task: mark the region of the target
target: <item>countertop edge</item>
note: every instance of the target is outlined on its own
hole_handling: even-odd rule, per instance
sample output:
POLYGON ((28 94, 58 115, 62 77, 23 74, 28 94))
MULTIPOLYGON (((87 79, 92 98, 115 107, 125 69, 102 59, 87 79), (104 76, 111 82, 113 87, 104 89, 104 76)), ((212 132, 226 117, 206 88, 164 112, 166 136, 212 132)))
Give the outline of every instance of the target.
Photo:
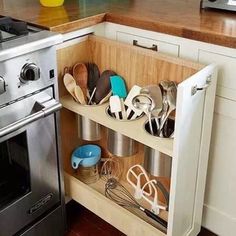
POLYGON ((200 31, 192 29, 175 26, 164 22, 156 22, 139 19, 133 18, 128 18, 128 22, 126 17, 122 17, 118 15, 111 13, 107 13, 104 19, 108 22, 124 25, 141 29, 148 30, 156 32, 163 33, 184 38, 218 45, 231 48, 236 48, 236 37, 233 37, 219 34, 208 31, 200 31))

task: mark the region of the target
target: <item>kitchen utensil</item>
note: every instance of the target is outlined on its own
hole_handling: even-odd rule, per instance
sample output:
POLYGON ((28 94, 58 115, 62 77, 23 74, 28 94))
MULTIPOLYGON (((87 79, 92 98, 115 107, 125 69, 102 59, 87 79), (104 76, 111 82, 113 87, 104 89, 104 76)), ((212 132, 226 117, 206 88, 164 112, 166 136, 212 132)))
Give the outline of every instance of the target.
POLYGON ((126 110, 125 112, 124 104, 124 100, 127 96, 127 91, 124 79, 118 75, 115 75, 110 77, 111 86, 113 95, 116 95, 120 97, 121 103, 122 119, 127 119, 126 110))
POLYGON ((87 86, 90 96, 91 96, 92 93, 95 87, 96 87, 97 81, 100 77, 100 72, 98 66, 94 63, 88 63, 84 64, 86 65, 88 73, 87 86))
POLYGON ((142 198, 146 201, 151 205, 151 209, 155 214, 159 214, 159 209, 161 209, 165 210, 167 208, 158 204, 158 193, 155 185, 157 181, 155 180, 150 180, 146 172, 142 166, 140 165, 133 165, 128 171, 126 177, 127 181, 133 186, 135 190, 134 197, 137 199, 142 199, 142 198), (148 198, 153 194, 154 192, 154 196, 152 198, 148 198), (144 189, 146 189, 147 187, 148 191, 144 189))
POLYGON ((101 178, 105 180, 106 181, 111 178, 114 178, 118 180, 120 179, 122 172, 122 165, 119 159, 113 156, 109 158, 103 163, 101 170, 101 178))
POLYGON ((86 100, 87 94, 87 87, 88 77, 88 73, 86 65, 82 63, 78 63, 74 65, 73 70, 73 76, 75 80, 77 85, 79 85, 83 92, 83 94, 85 98, 86 101, 87 99, 86 100))
POLYGON ((111 91, 98 103, 101 104, 102 104, 108 101, 112 94, 112 91, 111 91))
MULTIPOLYGON (((94 96, 96 91, 96 87, 95 87, 91 95, 91 97, 89 93, 88 93, 90 97, 89 97, 88 105, 90 105, 94 96)), ((87 91, 88 91, 88 90, 87 89, 87 91)))
POLYGON ((154 184, 159 190, 163 195, 164 199, 165 199, 166 205, 167 206, 166 209, 168 212, 169 204, 169 192, 161 182, 157 180, 154 184))
POLYGON ((154 102, 150 96, 146 94, 139 94, 132 99, 132 103, 136 109, 138 109, 142 111, 148 116, 150 131, 152 135, 154 134, 152 126, 151 117, 151 112, 154 108, 155 106, 154 102))
POLYGON ((159 129, 159 122, 158 118, 162 109, 162 93, 160 88, 159 85, 149 85, 144 87, 143 87, 140 92, 142 94, 147 94, 153 99, 155 106, 151 112, 151 115, 153 115, 157 124, 157 128, 159 129))
POLYGON ((68 73, 65 73, 63 79, 64 84, 67 90, 75 100, 75 101, 79 102, 76 95, 75 94, 74 88, 76 87, 76 83, 73 77, 73 76, 68 73))
POLYGON ((166 113, 164 118, 161 120, 160 127, 160 131, 161 131, 167 119, 171 113, 171 112, 175 110, 176 106, 177 91, 177 87, 175 83, 173 83, 173 84, 169 86, 167 90, 166 97, 168 104, 168 109, 166 113))
POLYGON ((85 97, 82 90, 79 85, 75 85, 74 90, 75 97, 76 97, 78 102, 80 102, 80 104, 85 105, 86 104, 85 97))
POLYGON ((141 199, 142 197, 142 191, 145 191, 148 196, 150 196, 152 193, 152 189, 150 185, 148 185, 148 191, 143 190, 142 189, 142 185, 141 181, 145 182, 143 183, 149 182, 150 179, 149 178, 146 172, 142 166, 137 164, 137 165, 132 166, 127 172, 126 178, 128 182, 135 190, 134 197, 137 199, 141 199))
POLYGON ((77 178, 83 182, 87 184, 91 184, 97 182, 99 179, 100 178, 99 173, 98 163, 93 166, 89 167, 78 166, 80 167, 75 171, 76 173, 77 178))
POLYGON ((157 215, 160 213, 160 209, 165 210, 166 210, 166 207, 161 205, 159 205, 158 200, 158 193, 157 189, 154 184, 157 181, 154 179, 152 180, 150 180, 143 185, 141 195, 142 193, 142 198, 150 204, 151 208, 151 212, 152 212, 157 215), (144 191, 147 186, 151 187, 152 191, 153 189, 154 196, 151 197, 151 198, 147 196, 146 191, 144 191))
POLYGON ((108 95, 111 89, 110 77, 116 74, 115 72, 110 70, 107 70, 103 72, 100 77, 97 81, 96 86, 96 90, 94 98, 95 103, 98 104, 102 99, 108 95))
POLYGON ((116 119, 120 119, 119 115, 119 111, 120 112, 122 111, 122 107, 120 98, 116 95, 112 95, 114 96, 111 96, 109 100, 110 108, 111 113, 114 113, 116 118, 116 119))
POLYGON ((96 141, 101 139, 101 125, 94 121, 88 118, 88 117, 77 115, 78 133, 80 139, 88 141, 96 141))
POLYGON ((138 143, 134 140, 111 129, 108 129, 107 132, 108 132, 107 137, 107 148, 109 152, 116 156, 120 157, 124 157, 131 156, 137 153, 138 149, 138 143))
POLYGON ((147 216, 151 218, 166 228, 167 228, 167 222, 160 217, 156 215, 147 209, 146 209, 139 204, 128 190, 120 183, 115 179, 114 178, 110 178, 105 185, 105 196, 107 197, 119 205, 126 208, 135 208, 140 210, 144 212, 147 216))
POLYGON ((79 166, 80 165, 84 167, 89 167, 93 166, 97 164, 101 157, 101 149, 100 147, 96 145, 88 144, 89 145, 85 145, 78 147, 80 148, 75 149, 73 153, 72 152, 71 163, 73 169, 77 169, 79 166))
POLYGON ((138 109, 135 108, 132 103, 132 100, 135 96, 140 94, 141 89, 142 88, 136 85, 134 85, 129 92, 124 102, 124 103, 128 108, 126 112, 128 119, 131 112, 132 110, 134 113, 130 119, 131 120, 132 120, 141 115, 142 113, 142 111, 138 109))
POLYGON ((157 150, 147 146, 145 146, 144 151, 144 169, 150 174, 157 177, 166 177, 170 178, 171 177, 171 173, 172 159, 171 157, 165 154, 164 154, 157 150))

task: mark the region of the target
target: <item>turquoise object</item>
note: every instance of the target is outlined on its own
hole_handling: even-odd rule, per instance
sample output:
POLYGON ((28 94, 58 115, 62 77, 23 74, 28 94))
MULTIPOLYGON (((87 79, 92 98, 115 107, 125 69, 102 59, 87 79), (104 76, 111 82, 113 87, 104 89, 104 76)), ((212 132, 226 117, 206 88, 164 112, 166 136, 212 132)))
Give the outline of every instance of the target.
POLYGON ((97 145, 87 144, 89 145, 85 145, 78 147, 80 148, 75 149, 73 153, 72 152, 71 162, 72 168, 77 169, 79 166, 80 165, 84 167, 91 167, 97 164, 99 161, 101 157, 101 148, 97 145))
POLYGON ((110 79, 112 90, 113 95, 116 95, 120 97, 121 98, 125 99, 127 96, 127 92, 126 85, 124 80, 121 76, 117 75, 113 76, 111 76, 110 79))

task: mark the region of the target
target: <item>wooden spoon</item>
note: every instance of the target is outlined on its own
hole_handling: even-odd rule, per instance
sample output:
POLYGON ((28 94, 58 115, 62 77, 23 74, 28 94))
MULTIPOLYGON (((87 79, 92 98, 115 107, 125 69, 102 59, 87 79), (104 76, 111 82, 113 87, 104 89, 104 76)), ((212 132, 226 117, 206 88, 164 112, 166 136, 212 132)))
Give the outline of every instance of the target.
POLYGON ((88 73, 86 65, 82 63, 78 63, 74 65, 73 70, 73 76, 75 80, 77 85, 79 85, 82 90, 83 94, 84 94, 84 98, 86 98, 87 92, 88 73))
POLYGON ((86 103, 85 97, 83 92, 79 85, 76 85, 74 88, 74 93, 78 101, 79 102, 83 105, 87 104, 86 103))
POLYGON ((67 90, 76 101, 78 102, 77 96, 75 95, 74 88, 76 87, 76 83, 73 77, 73 76, 68 73, 65 73, 64 78, 63 76, 63 81, 65 86, 67 90))

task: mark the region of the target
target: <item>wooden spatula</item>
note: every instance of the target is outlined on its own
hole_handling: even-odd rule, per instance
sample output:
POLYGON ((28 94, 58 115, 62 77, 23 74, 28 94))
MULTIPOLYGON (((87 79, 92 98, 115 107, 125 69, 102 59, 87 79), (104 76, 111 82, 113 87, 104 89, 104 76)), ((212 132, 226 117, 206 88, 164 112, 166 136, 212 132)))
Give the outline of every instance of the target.
POLYGON ((115 72, 110 70, 107 70, 103 72, 97 82, 96 86, 96 90, 94 98, 95 103, 98 104, 102 99, 108 95, 111 89, 110 77, 116 74, 115 72))
POLYGON ((84 95, 85 100, 88 100, 86 99, 87 97, 87 87, 88 77, 88 73, 86 65, 82 63, 78 63, 74 65, 73 70, 73 76, 75 80, 77 85, 79 85, 82 90, 82 91, 84 95))
POLYGON ((76 85, 76 81, 74 80, 73 76, 68 73, 65 73, 64 78, 63 76, 63 81, 65 86, 67 90, 76 101, 78 102, 78 100, 75 94, 74 89, 76 85))

